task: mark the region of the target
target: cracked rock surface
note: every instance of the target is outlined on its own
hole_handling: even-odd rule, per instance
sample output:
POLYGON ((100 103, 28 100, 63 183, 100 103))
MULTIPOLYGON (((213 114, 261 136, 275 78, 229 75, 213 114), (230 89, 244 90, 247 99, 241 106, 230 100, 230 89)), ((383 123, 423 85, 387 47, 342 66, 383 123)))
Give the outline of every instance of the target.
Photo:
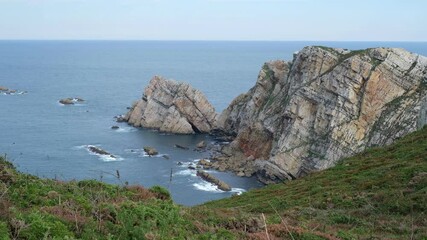
POLYGON ((393 48, 377 48, 353 51, 316 46, 309 46, 294 54, 293 61, 278 60, 265 63, 260 71, 255 86, 246 93, 235 98, 228 107, 218 116, 214 109, 201 92, 184 83, 180 83, 155 76, 145 90, 142 98, 135 103, 125 118, 131 125, 158 129, 165 132, 182 133, 206 133, 223 134, 233 140, 221 149, 219 154, 212 159, 212 168, 223 170, 230 170, 241 176, 250 176, 256 174, 260 180, 266 183, 282 181, 303 176, 311 172, 328 168, 336 164, 339 159, 359 153, 368 147, 386 145, 403 136, 427 124, 427 58, 401 49, 393 48))
POLYGON ((213 106, 209 103, 204 95, 198 90, 192 88, 189 84, 166 79, 159 76, 154 76, 144 91, 142 98, 134 103, 129 112, 126 114, 125 119, 128 123, 136 127, 143 127, 157 129, 161 131, 181 134, 206 133, 210 131, 215 124, 217 115, 213 106))
POLYGON ((427 106, 427 58, 401 49, 391 48, 380 48, 352 51, 322 47, 306 47, 296 54, 292 61, 273 61, 265 63, 260 72, 255 86, 246 93, 237 97, 218 118, 218 129, 236 137, 233 142, 223 149, 224 155, 218 158, 231 170, 246 168, 252 170, 261 179, 281 181, 305 175, 310 172, 325 169, 332 166, 340 159, 362 151, 367 147, 390 144, 396 139, 426 124, 427 106))

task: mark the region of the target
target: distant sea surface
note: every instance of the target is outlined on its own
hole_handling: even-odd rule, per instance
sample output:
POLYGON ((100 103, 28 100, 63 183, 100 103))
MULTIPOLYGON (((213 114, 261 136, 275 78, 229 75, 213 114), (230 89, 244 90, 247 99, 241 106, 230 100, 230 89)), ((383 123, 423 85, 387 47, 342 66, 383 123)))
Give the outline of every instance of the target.
POLYGON ((175 201, 184 205, 193 205, 263 186, 253 178, 240 178, 230 173, 210 172, 233 186, 232 192, 223 192, 196 176, 195 172, 187 167, 199 159, 207 157, 208 153, 199 153, 192 150, 200 140, 213 141, 208 135, 169 135, 150 130, 133 128, 124 123, 117 124, 112 117, 128 112, 126 108, 139 98, 152 76, 158 75, 189 83, 203 92, 219 112, 226 108, 234 97, 249 90, 256 82, 258 72, 264 62, 277 59, 291 60, 293 53, 308 45, 321 45, 352 49, 362 49, 370 47, 398 47, 427 56, 427 43, 405 42, 221 42, 187 41, 0 41, 0 85, 26 93, 10 95, 0 94, 0 154, 5 154, 22 171, 42 177, 70 180, 96 179, 115 184, 141 184, 147 187, 159 184, 170 190, 175 201), (117 160, 88 153, 86 145, 94 145, 102 148, 117 156, 117 160), (144 156, 142 146, 153 146, 171 159, 144 156), (81 97, 87 101, 71 106, 61 106, 57 100, 68 97, 81 97), (190 150, 174 149, 175 144, 189 146, 190 150), (112 130, 111 125, 119 125, 119 130, 112 130), (117 169, 121 179, 114 177, 117 169))

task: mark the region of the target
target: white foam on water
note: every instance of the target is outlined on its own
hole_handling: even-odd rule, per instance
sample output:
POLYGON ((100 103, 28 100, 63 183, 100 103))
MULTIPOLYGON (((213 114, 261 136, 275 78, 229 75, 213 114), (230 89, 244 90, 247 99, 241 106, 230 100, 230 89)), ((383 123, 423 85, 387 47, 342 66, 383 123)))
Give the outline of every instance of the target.
POLYGON ((197 172, 196 170, 186 169, 184 170, 182 170, 177 172, 172 175, 176 176, 174 175, 185 176, 190 176, 195 177, 197 176, 197 172))
POLYGON ((15 90, 15 92, 5 91, 0 91, 1 94, 4 95, 23 95, 29 93, 26 91, 19 91, 15 90))
POLYGON ((156 155, 150 155, 152 156, 148 155, 144 150, 141 154, 143 158, 144 157, 159 158, 163 158, 163 156, 170 156, 167 154, 162 154, 160 153, 156 155))
POLYGON ((137 131, 137 129, 132 127, 121 127, 118 129, 112 129, 115 131, 119 133, 124 133, 133 132, 137 131))
POLYGON ((196 167, 196 165, 194 161, 190 162, 180 162, 182 163, 178 166, 185 168, 187 168, 191 166, 196 167))
POLYGON ((235 193, 238 195, 240 195, 245 192, 246 192, 246 190, 242 188, 232 188, 230 192, 235 193))
POLYGON ((112 157, 108 155, 104 155, 94 154, 96 155, 100 158, 99 159, 105 162, 121 161, 125 160, 121 157, 115 155, 115 157, 112 157))
POLYGON ((82 145, 78 146, 74 146, 73 149, 85 149, 89 146, 87 145, 82 145))
POLYGON ((91 155, 97 156, 101 161, 108 162, 118 161, 122 161, 125 159, 115 154, 113 158, 111 155, 105 155, 96 153, 89 150, 89 147, 95 147, 99 148, 99 145, 81 145, 79 146, 74 146, 73 148, 78 150, 79 149, 84 149, 91 155))
MULTIPOLYGON (((203 191, 218 193, 223 193, 227 191, 220 190, 216 185, 206 181, 200 181, 202 182, 194 183, 193 186, 197 189, 203 191)), ((244 192, 246 192, 246 190, 241 188, 233 188, 228 192, 235 193, 238 195, 240 195, 244 192)))
POLYGON ((146 153, 143 149, 125 149, 124 151, 128 153, 139 154, 141 158, 142 157, 161 158, 164 158, 166 156, 171 156, 168 154, 164 154, 160 153, 156 155, 151 156, 146 153))
POLYGON ((217 188, 217 186, 211 183, 204 181, 196 183, 193 184, 193 186, 198 190, 210 192, 220 193, 225 192, 217 188))

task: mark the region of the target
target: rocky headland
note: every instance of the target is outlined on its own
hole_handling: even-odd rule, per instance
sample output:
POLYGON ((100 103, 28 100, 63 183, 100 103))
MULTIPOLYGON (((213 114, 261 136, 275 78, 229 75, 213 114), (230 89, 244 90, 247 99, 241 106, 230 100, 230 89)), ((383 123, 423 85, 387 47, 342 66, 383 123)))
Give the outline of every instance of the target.
POLYGON ((137 101, 126 116, 126 120, 133 125, 153 128, 176 133, 187 133, 208 132, 232 138, 232 142, 222 147, 218 154, 213 157, 212 166, 217 169, 234 171, 241 176, 250 176, 256 174, 261 181, 267 183, 293 179, 335 165, 339 159, 361 152, 368 147, 387 145, 399 138, 420 128, 427 123, 427 58, 401 49, 391 48, 378 48, 354 51, 312 46, 295 53, 292 61, 277 60, 265 63, 260 72, 255 86, 246 93, 239 96, 217 117, 213 108, 201 93, 186 84, 154 77, 145 91, 141 100, 137 101))

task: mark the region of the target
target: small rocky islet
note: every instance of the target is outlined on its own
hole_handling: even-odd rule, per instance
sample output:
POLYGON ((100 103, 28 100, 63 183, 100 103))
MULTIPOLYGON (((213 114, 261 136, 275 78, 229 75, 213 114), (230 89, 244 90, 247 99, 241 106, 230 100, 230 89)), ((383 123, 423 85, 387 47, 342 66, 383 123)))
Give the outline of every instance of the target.
POLYGON ((73 105, 77 103, 81 103, 85 102, 85 100, 81 98, 77 97, 71 97, 67 98, 64 98, 59 100, 59 103, 63 105, 73 105))
POLYGON ((309 46, 294 54, 293 60, 289 61, 277 60, 265 63, 260 70, 255 86, 247 92, 236 97, 222 113, 218 114, 203 94, 186 83, 166 79, 160 76, 154 76, 144 91, 143 96, 133 104, 128 113, 119 119, 137 127, 144 127, 157 129, 161 131, 181 134, 210 133, 219 138, 227 139, 231 143, 225 143, 213 154, 211 163, 216 169, 232 171, 240 176, 257 176, 259 180, 265 183, 279 182, 304 176, 311 172, 326 169, 335 165, 339 159, 359 153, 369 147, 389 145, 397 139, 424 126, 427 122, 427 58, 398 48, 375 48, 353 51, 344 49, 315 46, 309 46))
POLYGON ((19 95, 26 94, 29 92, 25 91, 21 91, 13 89, 7 88, 9 87, 0 86, 0 94, 7 95, 14 95, 18 94, 19 95))
POLYGON ((114 155, 99 147, 91 145, 88 145, 87 147, 88 151, 89 151, 95 154, 100 155, 107 156, 115 159, 118 158, 114 155))

